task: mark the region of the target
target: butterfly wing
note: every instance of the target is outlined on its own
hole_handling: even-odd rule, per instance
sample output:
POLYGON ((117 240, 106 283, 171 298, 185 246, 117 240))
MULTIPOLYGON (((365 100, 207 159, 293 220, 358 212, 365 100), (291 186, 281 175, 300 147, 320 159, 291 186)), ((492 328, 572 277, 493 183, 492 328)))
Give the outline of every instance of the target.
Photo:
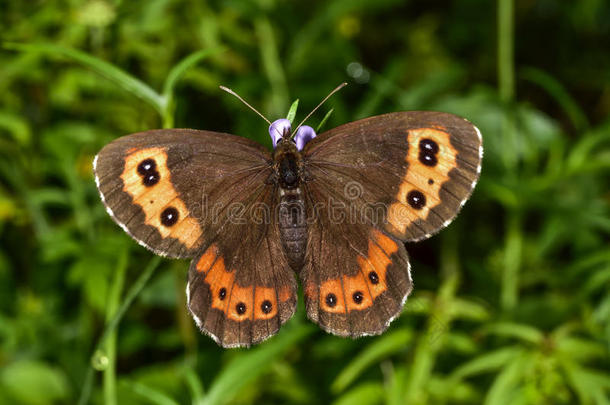
POLYGON ((315 220, 310 221, 308 244, 304 267, 299 274, 303 287, 307 316, 327 331, 336 335, 355 337, 382 333, 400 312, 412 288, 409 263, 407 253, 401 242, 368 224, 349 221, 349 211, 337 208, 331 213, 325 209, 315 211, 315 203, 333 198, 329 191, 315 185, 313 180, 306 188, 308 212, 314 212, 315 220))
POLYGON ((368 215, 371 207, 379 216, 374 219, 380 227, 398 239, 405 241, 417 241, 427 238, 449 224, 455 217, 474 189, 480 173, 482 154, 482 139, 477 128, 467 120, 451 114, 436 112, 399 112, 377 116, 346 124, 321 134, 307 145, 304 151, 310 176, 325 190, 342 190, 352 206, 360 213, 368 215))
POLYGON ((473 190, 479 175, 482 153, 481 138, 477 129, 468 121, 450 114, 431 112, 404 112, 382 115, 343 125, 320 135, 309 143, 304 150, 306 170, 305 194, 308 200, 308 211, 312 217, 304 268, 299 275, 303 283, 308 317, 329 331, 342 336, 358 336, 381 333, 399 313, 412 287, 407 254, 401 241, 421 240, 428 237, 450 223, 473 190))
POLYGON ((122 137, 105 146, 95 158, 94 169, 98 190, 110 216, 131 236, 142 245, 161 255, 172 257, 194 257, 201 249, 206 241, 214 234, 211 200, 218 206, 225 206, 241 196, 253 194, 256 184, 261 184, 268 173, 270 156, 264 148, 245 138, 212 132, 181 129, 155 130, 122 137), (226 190, 241 190, 238 194, 226 190))
POLYGON ((201 330, 213 337, 216 342, 225 347, 249 346, 260 342, 276 333, 282 324, 292 316, 296 307, 296 282, 292 271, 283 253, 274 212, 277 205, 275 186, 261 185, 256 195, 249 200, 244 200, 240 210, 221 216, 222 232, 211 243, 201 256, 193 260, 189 272, 189 282, 187 286, 188 307, 201 330))
POLYGON ((140 243, 156 253, 172 257, 194 257, 190 267, 187 289, 188 307, 200 329, 225 347, 246 346, 272 336, 294 312, 296 304, 296 284, 294 275, 281 251, 281 244, 272 213, 275 205, 276 188, 268 179, 272 172, 270 154, 261 146, 244 138, 211 132, 179 129, 150 131, 120 138, 106 146, 96 157, 94 167, 98 189, 109 214, 129 234, 140 243))

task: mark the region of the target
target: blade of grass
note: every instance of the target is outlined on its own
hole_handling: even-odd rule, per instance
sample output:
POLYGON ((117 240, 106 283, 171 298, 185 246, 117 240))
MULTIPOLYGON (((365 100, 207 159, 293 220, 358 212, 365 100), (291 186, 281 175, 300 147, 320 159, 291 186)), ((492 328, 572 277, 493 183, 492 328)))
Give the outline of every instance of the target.
MULTIPOLYGON (((140 276, 132 286, 126 295, 123 302, 110 322, 108 322, 102 335, 98 340, 94 348, 92 357, 99 353, 100 349, 104 344, 109 335, 115 330, 128 309, 150 279, 161 261, 160 256, 154 256, 151 260, 140 276)), ((93 361, 86 372, 80 397, 78 403, 80 405, 84 405, 88 403, 93 383, 93 361)))
POLYGON ((125 382, 122 385, 129 389, 143 398, 147 400, 147 403, 159 405, 179 405, 179 403, 174 400, 163 393, 148 386, 134 381, 130 381, 129 383, 125 382))
POLYGON ((243 352, 241 356, 237 357, 225 367, 211 385, 207 395, 202 402, 202 404, 209 405, 213 405, 226 403, 232 400, 239 392, 242 388, 266 371, 271 364, 273 360, 277 358, 311 333, 313 329, 310 325, 301 324, 297 325, 292 324, 295 327, 284 330, 270 342, 247 352, 243 352))
POLYGON ((225 48, 221 47, 217 47, 217 48, 205 49, 194 52, 184 58, 173 67, 168 74, 163 87, 162 99, 161 99, 163 111, 163 128, 172 128, 174 125, 174 109, 175 111, 174 93, 175 87, 186 71, 194 66, 202 60, 212 55, 225 51, 225 48))
POLYGON ((514 23, 514 7, 513 0, 498 0, 497 14, 498 24, 497 60, 498 78, 499 96, 507 111, 503 115, 502 128, 504 148, 504 152, 502 156, 504 160, 504 164, 509 173, 513 173, 517 158, 516 152, 517 148, 515 136, 514 123, 514 114, 509 110, 514 98, 514 43, 513 39, 514 31, 513 27, 514 23))
POLYGON ((506 238, 504 252, 504 265, 502 277, 501 292, 501 305, 504 310, 511 310, 516 307, 518 301, 519 287, 519 271, 521 264, 521 260, 523 245, 523 236, 522 232, 521 215, 514 209, 508 211, 508 216, 506 220, 506 238))
POLYGON ((589 125, 586 115, 571 96, 563 85, 548 73, 536 68, 528 67, 520 70, 520 77, 521 77, 539 86, 547 92, 561 107, 565 112, 576 129, 580 131, 584 131, 588 129, 589 125))
MULTIPOLYGON (((117 334, 115 329, 108 337, 104 345, 106 356, 108 360, 107 366, 104 371, 103 378, 103 387, 105 404, 112 405, 117 403, 116 386, 116 352, 117 334)), ((127 246, 120 253, 114 277, 109 294, 106 315, 106 322, 110 322, 118 309, 120 303, 121 293, 123 289, 128 261, 129 256, 127 246)))
POLYGON ((529 370, 532 366, 532 360, 526 355, 522 354, 513 358, 502 370, 495 379, 487 393, 484 403, 484 405, 500 405, 510 403, 524 403, 515 396, 523 395, 523 390, 517 390, 518 383, 529 370))
POLYGON ((408 329, 403 329, 390 333, 386 334, 374 341, 355 357, 339 374, 331 385, 331 390, 336 393, 343 391, 352 382, 368 367, 391 355, 404 350, 412 338, 412 331, 408 329))
POLYGON ((520 356, 524 350, 519 346, 510 346, 485 353, 466 362, 454 370, 450 377, 451 380, 455 382, 470 376, 493 371, 503 367, 516 357, 520 356))
POLYGON ((10 42, 2 44, 4 48, 23 52, 36 52, 54 55, 61 55, 84 65, 116 84, 123 89, 147 102, 163 116, 164 106, 164 102, 163 97, 145 83, 134 77, 117 67, 103 60, 79 50, 48 43, 27 44, 10 42))
POLYGON ((295 118, 299 103, 299 99, 296 99, 292 104, 287 114, 286 118, 290 121, 291 125, 293 124, 295 118))
POLYGON ((324 117, 320 123, 317 127, 315 131, 318 134, 321 129, 326 123, 332 114, 334 110, 335 109, 331 108, 324 117))
POLYGON ((260 47, 260 52, 264 70, 271 86, 271 114, 277 117, 288 102, 289 98, 285 75, 282 66, 282 61, 279 56, 275 35, 270 21, 265 17, 255 19, 254 24, 260 47))
POLYGON ((184 372, 184 379, 187 386, 189 390, 193 404, 198 404, 203 400, 204 394, 204 389, 201 381, 199 377, 192 367, 186 366, 184 372))
POLYGON ((441 261, 441 272, 443 279, 433 306, 428 318, 425 333, 418 337, 414 350, 413 360, 409 360, 411 366, 405 393, 406 403, 417 403, 419 399, 428 395, 429 381, 432 375, 437 358, 443 346, 445 338, 449 333, 452 320, 451 315, 451 302, 455 296, 460 282, 461 272, 458 251, 458 241, 456 232, 444 232, 442 236, 441 261))
POLYGON ((216 48, 204 49, 192 53, 181 60, 172 68, 168 74, 163 87, 163 96, 167 98, 171 97, 178 82, 187 71, 202 60, 208 57, 225 51, 225 47, 218 47, 216 48))
POLYGON ((528 325, 511 322, 499 322, 486 325, 481 332, 484 334, 488 334, 492 335, 519 339, 521 341, 537 345, 542 343, 544 339, 544 335, 540 330, 528 325))
POLYGON ((344 405, 357 404, 366 405, 382 403, 385 391, 383 386, 379 383, 373 382, 369 382, 358 385, 344 394, 335 401, 334 400, 333 405, 344 405))

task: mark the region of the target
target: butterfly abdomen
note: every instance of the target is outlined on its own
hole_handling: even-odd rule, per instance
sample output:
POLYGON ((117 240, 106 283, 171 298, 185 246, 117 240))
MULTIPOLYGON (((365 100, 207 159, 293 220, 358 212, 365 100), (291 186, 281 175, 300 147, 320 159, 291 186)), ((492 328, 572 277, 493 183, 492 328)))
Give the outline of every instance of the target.
POLYGON ((292 189, 285 189, 279 188, 279 204, 278 221, 282 244, 283 249, 290 264, 293 269, 298 270, 302 265, 305 253, 307 241, 307 225, 305 211, 305 207, 300 188, 292 189))

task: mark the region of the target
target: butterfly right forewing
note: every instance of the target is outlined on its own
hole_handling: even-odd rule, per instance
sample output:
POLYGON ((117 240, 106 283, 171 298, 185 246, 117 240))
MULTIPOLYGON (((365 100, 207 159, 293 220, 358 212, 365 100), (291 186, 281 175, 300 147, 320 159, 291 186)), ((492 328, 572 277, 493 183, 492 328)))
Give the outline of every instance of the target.
POLYGON ((309 176, 330 190, 345 190, 346 198, 352 196, 350 203, 357 212, 366 213, 368 208, 374 208, 376 212, 383 212, 383 218, 379 215, 375 220, 385 222, 376 224, 395 237, 405 241, 416 241, 427 238, 449 224, 455 217, 474 189, 481 169, 482 151, 482 139, 477 128, 465 119, 448 113, 415 111, 385 114, 349 123, 323 133, 308 144, 304 150, 309 176))

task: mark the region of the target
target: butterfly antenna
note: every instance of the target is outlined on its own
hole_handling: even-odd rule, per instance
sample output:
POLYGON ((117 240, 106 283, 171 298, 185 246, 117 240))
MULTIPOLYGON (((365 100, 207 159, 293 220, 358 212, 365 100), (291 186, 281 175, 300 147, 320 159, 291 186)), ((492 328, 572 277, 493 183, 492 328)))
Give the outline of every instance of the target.
POLYGON ((340 90, 348 84, 347 82, 343 82, 328 94, 300 123, 291 134, 292 139, 295 135, 297 131, 310 117, 310 116, 314 114, 316 110, 320 107, 334 94, 340 90))
POLYGON ((221 85, 220 89, 234 96, 240 100, 243 103, 257 114, 262 118, 271 126, 271 122, 257 110, 247 102, 240 96, 232 90, 226 87, 221 85))

